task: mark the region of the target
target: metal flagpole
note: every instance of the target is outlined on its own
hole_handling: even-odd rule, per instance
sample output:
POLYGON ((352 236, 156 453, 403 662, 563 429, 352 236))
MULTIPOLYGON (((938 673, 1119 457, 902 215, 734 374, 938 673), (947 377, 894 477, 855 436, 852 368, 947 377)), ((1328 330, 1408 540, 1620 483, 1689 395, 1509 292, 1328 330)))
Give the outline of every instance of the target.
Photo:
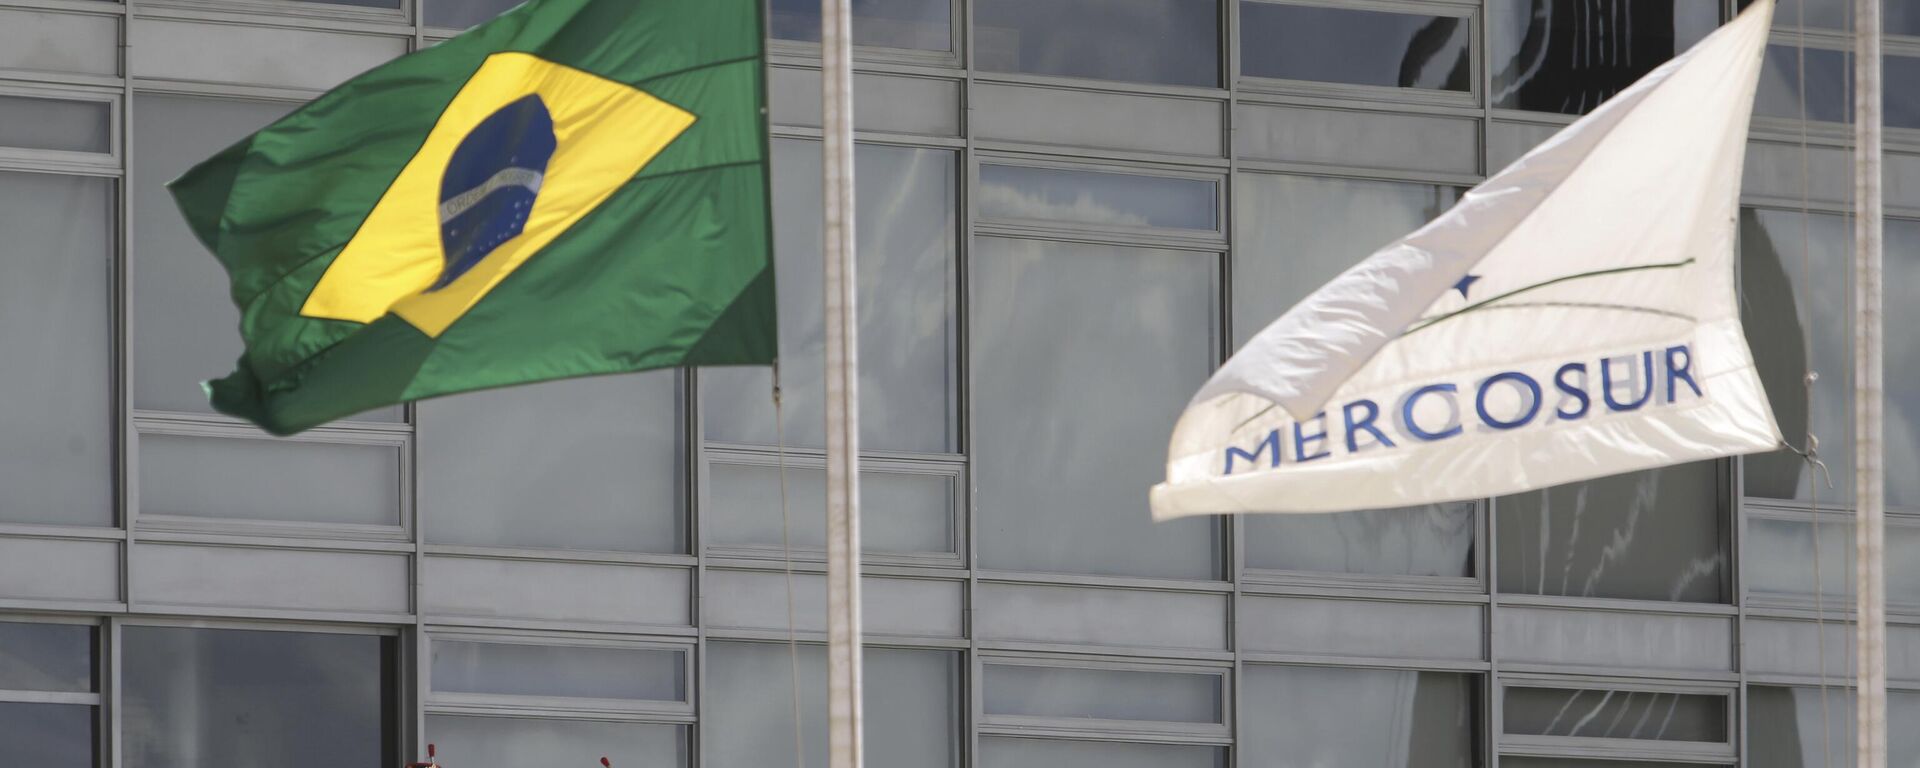
POLYGON ((1884 504, 1882 353, 1882 244, 1881 131, 1882 111, 1881 0, 1855 0, 1857 53, 1854 72, 1855 187, 1857 211, 1855 223, 1854 297, 1857 310, 1854 320, 1856 475, 1856 582, 1857 768, 1887 768, 1885 631, 1883 550, 1884 504))
POLYGON ((859 524, 857 351, 850 16, 849 0, 822 0, 824 225, 825 353, 828 580, 829 768, 860 768, 863 764, 860 588, 858 578, 860 550, 859 524))

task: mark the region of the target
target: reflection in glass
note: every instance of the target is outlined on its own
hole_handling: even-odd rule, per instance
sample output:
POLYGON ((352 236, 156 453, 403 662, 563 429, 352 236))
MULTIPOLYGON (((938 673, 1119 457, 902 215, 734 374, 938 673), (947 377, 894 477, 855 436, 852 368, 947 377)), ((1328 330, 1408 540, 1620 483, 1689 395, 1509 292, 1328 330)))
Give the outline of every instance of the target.
POLYGON ((1505 593, 1691 602, 1724 602, 1726 567, 1721 541, 1722 503, 1716 462, 1698 462, 1559 486, 1497 499, 1498 586, 1505 593))
MULTIPOLYGON (((904 768, 952 768, 958 765, 959 654, 945 651, 885 649, 869 645, 862 651, 865 753, 868 765, 904 768)), ((708 740, 702 762, 711 768, 755 768, 793 764, 794 707, 789 649, 781 643, 709 642, 702 695, 706 697, 702 726, 725 736, 708 740)), ((815 645, 799 646, 800 688, 803 695, 802 727, 807 734, 826 733, 827 708, 825 648, 815 645)), ((804 765, 826 765, 827 748, 823 738, 807 738, 804 765)))
POLYGON ((679 375, 673 371, 650 371, 635 374, 582 378, 476 392, 422 401, 417 407, 419 504, 428 541, 438 543, 563 549, 684 553, 683 460, 679 375))
POLYGON ((1019 738, 983 736, 979 740, 978 767, 985 768, 1222 768, 1226 765, 1226 749, 1222 747, 1019 738))
MULTIPOLYGON (((1796 120, 1801 118, 1800 93, 1800 60, 1804 53, 1806 69, 1806 118, 1813 121, 1850 122, 1852 105, 1849 98, 1852 66, 1850 55, 1844 51, 1783 45, 1769 45, 1766 51, 1755 100, 1755 115, 1796 120)), ((1887 101, 1889 124, 1897 98, 1887 101)))
POLYGON ((1218 578, 1217 521, 1206 517, 1154 524, 1146 507, 1146 480, 1163 474, 1166 437, 1183 406, 1212 369, 1218 266, 1215 254, 978 237, 971 262, 974 441, 979 562, 983 568, 1198 579, 1218 578))
POLYGON ((1522 735, 1708 742, 1728 741, 1727 696, 1637 691, 1553 689, 1547 688, 1507 687, 1504 709, 1504 733, 1522 735))
MULTIPOLYGON (((1750 592, 1810 599, 1816 595, 1845 604, 1852 594, 1854 534, 1851 522, 1820 522, 1817 537, 1819 556, 1815 558, 1815 524, 1804 519, 1781 519, 1748 515, 1744 554, 1746 582, 1750 592), (1816 561, 1821 565, 1817 576, 1813 567, 1816 561)), ((1885 527, 1886 601, 1892 605, 1920 606, 1920 527, 1896 518, 1885 527)))
MULTIPOLYGON (((852 35, 854 45, 942 51, 951 50, 951 0, 851 0, 852 35)), ((778 39, 818 42, 821 36, 820 3, 816 0, 770 0, 771 36, 778 39)))
POLYGON ((140 509, 142 514, 224 519, 392 526, 402 525, 402 489, 400 449, 389 445, 350 444, 149 434, 140 436, 140 509))
POLYGON ((0 690, 60 692, 94 692, 94 628, 88 625, 68 624, 0 622, 0 690))
POLYGON ((989 715, 1009 715, 1056 718, 1203 723, 1222 723, 1222 675, 986 664, 983 668, 982 689, 983 711, 989 715))
POLYGON ((983 70, 1216 88, 1220 83, 1220 12, 1217 0, 978 0, 974 6, 974 50, 977 66, 983 70))
POLYGON ((221 765, 271 765, 289 768, 332 768, 387 765, 398 752, 396 721, 397 644, 394 638, 362 634, 331 634, 130 626, 123 631, 122 735, 127 768, 198 768, 221 765))
MULTIPOLYGON (((1853 470, 1852 397, 1847 385, 1851 369, 1850 271, 1851 224, 1837 215, 1803 215, 1798 212, 1745 209, 1740 220, 1740 268, 1742 320, 1758 372, 1784 439, 1797 446, 1804 445, 1810 424, 1818 437, 1821 456, 1837 483, 1827 488, 1824 476, 1791 451, 1745 456, 1744 494, 1760 498, 1844 502, 1851 499, 1853 470), (1809 365, 1824 375, 1809 393, 1803 382, 1809 365), (1803 253, 1802 242, 1810 244, 1811 253, 1803 253)), ((1889 357, 1898 344, 1888 344, 1889 357)), ((1899 483, 1890 476, 1890 489, 1899 483)))
POLYGON ((1210 181, 1126 174, 984 164, 979 169, 978 209, 983 218, 1056 221, 1130 227, 1157 227, 1211 230, 1216 227, 1216 184, 1210 181))
POLYGON ((92 768, 95 764, 95 708, 87 705, 0 702, 0 766, 19 766, 23 768, 92 768))
POLYGON ((1708 0, 1493 0, 1488 11, 1490 64, 1493 74, 1492 102, 1495 107, 1570 114, 1586 113, 1711 32, 1719 23, 1719 4, 1708 0))
POLYGON ((1242 721, 1260 724, 1241 733, 1242 764, 1283 768, 1346 765, 1386 768, 1469 768, 1476 764, 1476 676, 1458 673, 1248 664, 1244 670, 1241 699, 1242 721))
POLYGON ((0 95, 0 146, 63 151, 105 153, 111 150, 111 108, 106 102, 35 98, 0 95))
POLYGON ((1469 91, 1471 26, 1469 17, 1437 16, 1272 3, 1240 0, 1242 76, 1437 90, 1469 91))
MULTIPOLYGON (((1855 720, 1853 696, 1838 684, 1828 689, 1752 685, 1747 691, 1747 764, 1753 768, 1820 768, 1855 765, 1850 726, 1855 720)), ((1889 763, 1906 767, 1920 755, 1920 730, 1908 725, 1920 722, 1920 693, 1890 691, 1887 696, 1888 744, 1889 763)))
POLYGON ((1473 577, 1474 507, 1473 503, 1452 503, 1416 507, 1314 515, 1265 514, 1245 516, 1243 526, 1246 565, 1251 568, 1293 571, 1408 576, 1473 577))
POLYGON ((1920 466, 1920 305, 1912 292, 1920 283, 1920 220, 1887 220, 1884 225, 1885 335, 1883 345, 1884 438, 1885 467, 1900 469, 1886 473, 1886 503, 1893 508, 1920 512, 1920 471, 1913 471, 1920 466))
POLYGON ((432 690, 437 693, 457 693, 667 701, 686 700, 685 652, 669 650, 613 647, 555 646, 438 640, 432 642, 432 690))
POLYGON ((479 24, 503 13, 521 4, 522 0, 416 0, 425 4, 423 9, 426 25, 451 29, 464 29, 479 24))
POLYGON ((431 716, 427 718, 427 739, 436 745, 440 764, 465 768, 532 768, 536 766, 596 766, 602 756, 611 756, 615 765, 667 768, 687 765, 687 727, 677 725, 576 721, 548 719, 481 717, 431 716))
POLYGON ((113 180, 26 173, 0 173, 0 228, 6 243, 0 257, 0 328, 9 329, 0 335, 0 421, 0 522, 107 526, 114 523, 112 331, 109 326, 115 225, 113 180))
MULTIPOLYGON (((1806 0, 1804 10, 1798 6, 1802 0, 1779 0, 1774 17, 1774 27, 1792 27, 1803 23, 1806 28, 1822 28, 1844 32, 1850 28, 1852 3, 1847 0, 1806 0)), ((1920 35, 1920 4, 1910 0, 1882 0, 1883 30, 1888 35, 1920 35)), ((1743 11, 1753 0, 1739 0, 1738 5, 1743 11)))
MULTIPOLYGON (((777 466, 722 463, 717 461, 709 463, 709 484, 711 492, 701 513, 709 525, 704 533, 707 544, 780 549, 784 532, 789 548, 820 554, 826 549, 825 470, 788 466, 785 471, 787 519, 782 520, 781 471, 777 466)), ((902 553, 955 553, 954 482, 948 475, 862 470, 860 486, 862 512, 861 539, 863 551, 902 553)))
MULTIPOLYGON (((858 245, 861 443, 865 450, 944 452, 954 449, 953 366, 955 297, 952 285, 956 247, 954 153, 941 150, 862 146, 855 151, 858 245)), ((824 448, 823 334, 819 143, 782 139, 773 143, 774 217, 785 445, 824 448)), ((771 445, 777 442, 769 371, 764 368, 709 368, 700 373, 708 441, 771 445)))

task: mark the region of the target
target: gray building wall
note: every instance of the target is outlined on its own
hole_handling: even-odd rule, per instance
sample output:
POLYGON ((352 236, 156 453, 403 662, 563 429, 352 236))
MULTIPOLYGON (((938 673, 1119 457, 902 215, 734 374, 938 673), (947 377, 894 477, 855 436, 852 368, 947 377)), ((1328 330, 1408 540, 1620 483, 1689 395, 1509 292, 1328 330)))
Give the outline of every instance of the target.
MULTIPOLYGON (((856 4, 858 138, 869 756, 872 766, 1357 766, 1557 768, 1845 765, 1849 747, 1847 199, 1843 3, 1782 7, 1754 122, 1741 231, 1748 330, 1789 438, 1813 430, 1837 487, 1789 453, 1685 466, 1469 504, 1331 515, 1148 522, 1145 503, 1175 413, 1210 369, 1268 320, 1356 259, 1440 212, 1467 188, 1732 14, 1718 0, 891 0, 856 4)), ((778 428, 764 369, 672 371, 553 383, 388 408, 280 441, 208 410, 196 382, 226 371, 241 349, 220 270, 180 223, 161 185, 187 167, 349 76, 504 10, 506 0, 0 0, 0 766, 399 765, 435 742, 446 765, 770 766, 823 763, 824 676, 817 226, 818 54, 806 0, 773 0, 772 99, 785 396, 778 428), (782 464, 794 574, 782 570, 782 464), (800 644, 787 648, 790 598, 800 644)), ((1889 0, 1888 146, 1889 637, 1895 765, 1920 764, 1920 322, 1920 120, 1920 3, 1889 0)))

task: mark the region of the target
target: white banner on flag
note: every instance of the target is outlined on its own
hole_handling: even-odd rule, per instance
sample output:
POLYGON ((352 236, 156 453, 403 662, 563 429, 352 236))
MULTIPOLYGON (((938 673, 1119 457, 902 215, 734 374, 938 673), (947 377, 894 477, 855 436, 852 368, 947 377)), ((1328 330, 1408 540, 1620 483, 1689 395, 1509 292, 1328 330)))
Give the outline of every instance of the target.
POLYGON ((1382 249, 1302 301, 1252 339, 1205 383, 1180 419, 1171 440, 1166 481, 1151 490, 1154 519, 1236 512, 1329 512, 1481 498, 1681 462, 1775 449, 1782 443, 1740 326, 1734 281, 1737 204, 1748 123, 1774 2, 1759 0, 1749 10, 1466 194, 1458 205, 1420 230, 1382 249))

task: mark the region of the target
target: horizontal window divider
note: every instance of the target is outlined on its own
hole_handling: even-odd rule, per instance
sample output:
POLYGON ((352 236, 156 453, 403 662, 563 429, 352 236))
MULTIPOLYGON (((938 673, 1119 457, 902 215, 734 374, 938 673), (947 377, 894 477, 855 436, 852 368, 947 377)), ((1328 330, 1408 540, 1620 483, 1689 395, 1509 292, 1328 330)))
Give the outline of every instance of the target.
POLYGON ((1352 657, 1330 656, 1323 654, 1295 654, 1255 651, 1241 651, 1240 658, 1247 664, 1377 669, 1407 671, 1428 671, 1486 673, 1491 665, 1483 660, 1466 661, 1455 659, 1418 659, 1375 657, 1352 657))
MULTIPOLYGON (((1823 684, 1828 688, 1833 702, 1838 703, 1853 695, 1853 678, 1851 664, 1844 670, 1831 670, 1824 679, 1816 675, 1782 674, 1750 671, 1747 676, 1748 687, 1762 686, 1808 688, 1817 689, 1823 684)), ((1904 680, 1889 678, 1887 684, 1888 690, 1893 691, 1920 693, 1920 680, 1904 680)))
POLYGON ((1234 591, 1233 585, 1225 581, 1209 581, 1158 579, 1138 577, 1108 576, 1059 573, 979 570, 977 574, 979 581, 985 583, 1042 585, 1047 586, 1070 586, 1100 589, 1115 589, 1214 594, 1227 594, 1234 591))
POLYGON ((553 713, 549 716, 575 719, 581 716, 601 715, 621 719, 684 718, 690 721, 694 716, 694 705, 689 701, 606 699, 435 692, 426 697, 426 707, 446 713, 492 715, 508 715, 553 713))
MULTIPOLYGON (((1746 613, 1749 618, 1774 619, 1813 623, 1823 621, 1829 624, 1850 625, 1854 618, 1853 600, 1850 596, 1842 599, 1824 600, 1824 609, 1817 611, 1813 608, 1811 597, 1807 598, 1804 605, 1785 606, 1770 604, 1767 600, 1753 601, 1750 596, 1750 604, 1746 613)), ((1896 615, 1893 606, 1889 606, 1886 622, 1891 627, 1920 628, 1920 614, 1896 615)))
POLYGON ((422 544, 423 554, 472 559, 518 560, 569 563, 658 566, 677 568, 692 568, 699 563, 694 555, 667 553, 636 553, 594 550, 565 550, 442 544, 422 544))
POLYGON ((1237 657, 1231 650, 1209 650, 1155 646, 1092 645, 979 639, 974 646, 981 653, 995 652, 1002 654, 1058 655, 1091 658, 1163 660, 1172 663, 1218 661, 1231 662, 1237 657))
POLYGON ((32 704, 99 705, 102 701, 101 693, 93 692, 64 692, 13 690, 0 690, 0 702, 32 704))
POLYGON ((1233 739, 1230 726, 1223 724, 1181 723, 1160 721, 1109 720, 1096 718, 1048 717, 984 714, 977 723, 983 736, 998 731, 1012 731, 1049 737, 1094 740, 1109 740, 1123 738, 1129 741, 1151 743, 1186 743, 1232 745, 1233 739))
POLYGON ((1407 112, 1416 107, 1444 107, 1453 109, 1443 112, 1428 112, 1424 114, 1464 114, 1470 109, 1475 117, 1480 116, 1478 92, 1326 82, 1255 76, 1242 74, 1237 84, 1236 94, 1248 93, 1277 96, 1293 95, 1343 102, 1348 106, 1360 102, 1371 102, 1403 108, 1382 111, 1407 112))
POLYGON ((1541 112, 1494 107, 1488 110, 1488 116, 1493 122, 1524 123, 1560 127, 1565 127, 1577 121, 1582 116, 1548 112, 1541 112))
POLYGON ((389 613, 319 610, 276 609, 272 608, 183 604, 139 600, 122 618, 125 625, 307 632, 317 631, 350 634, 368 634, 392 636, 416 623, 414 613, 389 613))
POLYGON ((105 3, 98 0, 5 0, 4 6, 11 8, 34 10, 71 11, 86 15, 109 16, 120 16, 126 14, 125 3, 105 3))
POLYGON ((983 651, 976 655, 982 666, 1010 666, 1180 674, 1194 674, 1215 676, 1224 679, 1231 673, 1233 666, 1230 661, 1202 661, 1175 659, 1156 660, 1136 659, 1120 659, 1084 653, 1045 653, 994 651, 983 651))
POLYGON ((1459 0, 1248 0, 1260 4, 1289 5, 1357 10, 1367 10, 1428 15, 1449 15, 1465 17, 1481 9, 1481 4, 1459 0))
POLYGON ((0 81, 0 95, 72 101, 88 101, 118 107, 124 92, 124 84, 116 77, 109 82, 67 85, 43 80, 37 76, 31 81, 0 81))
POLYGON ((1834 30, 1812 26, 1801 29, 1792 26, 1796 18, 1790 14, 1783 14, 1775 18, 1776 26, 1770 30, 1768 44, 1792 48, 1804 44, 1809 50, 1817 48, 1850 52, 1853 50, 1853 35, 1848 30, 1834 30))
POLYGON ((988 149, 975 152, 976 164, 1145 176, 1169 177, 1224 184, 1225 176, 1219 167, 1210 163, 1198 165, 1166 160, 1124 160, 1102 159, 1048 152, 1040 153, 988 149))
POLYGON ((1488 604, 1490 599, 1484 582, 1476 578, 1446 577, 1398 577, 1373 575, 1318 573, 1245 568, 1241 577, 1242 594, 1261 595, 1384 599, 1406 601, 1488 604))
POLYGON ((532 631, 584 632, 639 635, 697 637, 699 632, 691 625, 652 624, 614 621, 594 621, 509 618, 463 614, 422 611, 422 623, 429 625, 507 629, 532 631))
MULTIPOLYGON (((1792 117, 1776 117, 1756 114, 1752 119, 1752 134, 1749 141, 1757 138, 1763 141, 1792 135, 1791 147, 1797 149, 1799 145, 1798 135, 1801 121, 1792 117)), ((1823 121, 1811 118, 1806 121, 1809 147, 1843 147, 1851 145, 1852 127, 1847 124, 1823 121)), ((1891 138, 1896 129, 1889 129, 1887 138, 1891 138)), ((1782 143, 1775 140, 1766 143, 1782 143)))
POLYGON ((975 149, 978 154, 983 152, 1027 158, 1056 158, 1089 162, 1109 161, 1127 163, 1154 164, 1191 169, 1228 169, 1231 164, 1224 154, 1188 154, 1168 152, 1146 152, 985 138, 976 137, 975 149))
MULTIPOLYGON (((957 476, 962 473, 967 463, 967 457, 959 454, 945 454, 875 451, 862 451, 860 457, 862 467, 879 467, 891 471, 916 472, 957 476)), ((707 442, 705 449, 709 462, 758 466, 777 466, 783 461, 780 450, 774 446, 707 442)), ((825 466, 825 449, 787 447, 783 458, 788 467, 820 468, 825 466)))
POLYGON ((1069 243, 1116 247, 1131 247, 1189 251, 1199 254, 1216 255, 1227 251, 1227 245, 1223 235, 1214 235, 1203 237, 1180 237, 1166 230, 1127 230, 1118 228, 1100 229, 1089 228, 1077 229, 1054 224, 1043 226, 1024 226, 975 218, 973 236, 1069 243))
MULTIPOLYGON (((1801 203, 1797 198, 1744 194, 1741 199, 1741 207, 1797 213, 1803 209, 1801 203)), ((1849 205, 1839 201, 1810 200, 1805 207, 1811 213, 1844 216, 1852 213, 1849 205)), ((1887 220, 1910 219, 1920 219, 1920 207, 1907 207, 1891 205, 1884 209, 1887 220)), ((1824 508, 1828 505, 1823 502, 1821 506, 1824 508)))
MULTIPOLYGON (((880 131, 855 130, 855 140, 857 144, 866 144, 917 148, 964 149, 966 145, 965 139, 954 135, 921 134, 880 131)), ((819 127, 783 124, 774 124, 769 127, 772 138, 820 140, 824 131, 819 127)))
POLYGON ((399 526, 388 526, 236 520, 147 513, 136 517, 137 544, 186 544, 264 550, 340 551, 413 554, 414 547, 406 530, 399 526))
POLYGON ((615 723, 690 725, 697 723, 697 717, 690 711, 686 713, 597 711, 593 710, 556 710, 522 709, 507 707, 480 707, 447 705, 428 702, 422 708, 427 716, 447 716, 600 722, 615 723))
MULTIPOLYGON (((965 572, 951 568, 901 564, 884 562, 873 562, 872 558, 879 557, 874 553, 864 553, 862 557, 861 576, 866 577, 902 578, 952 582, 964 581, 968 578, 965 572)), ((751 560, 728 560, 716 558, 710 554, 707 560, 708 570, 725 572, 782 573, 784 569, 779 561, 751 560)), ((826 573, 826 567, 823 559, 804 561, 796 560, 793 564, 793 573, 808 575, 820 575, 826 573)))
POLYGON ((1129 96, 1152 96, 1181 98, 1225 104, 1229 93, 1225 87, 1216 88, 1095 79, 989 71, 975 68, 973 82, 977 85, 1004 85, 1129 96))
MULTIPOLYGON (((734 570, 778 570, 778 565, 790 559, 796 566, 802 563, 825 563, 826 551, 820 548, 794 547, 784 552, 776 547, 757 547, 737 545, 708 546, 705 551, 710 567, 734 570)), ((966 564, 958 553, 909 553, 868 551, 861 554, 862 573, 866 575, 887 575, 900 572, 897 568, 875 571, 876 567, 896 567, 914 570, 904 575, 922 575, 921 568, 964 569, 966 564)), ((965 578, 965 573, 948 573, 942 575, 953 578, 965 578)), ((822 573, 822 569, 814 568, 807 572, 822 573)))
POLYGON ((59 612, 75 614, 74 618, 95 618, 99 615, 124 615, 128 612, 127 604, 123 601, 104 601, 76 600, 60 598, 33 599, 0 598, 0 611, 23 612, 30 617, 35 613, 43 615, 55 615, 48 612, 59 612))
POLYGON ((122 177, 121 159, 117 154, 54 150, 34 149, 0 146, 0 171, 42 172, 55 174, 113 178, 122 177))
POLYGON ((382 14, 370 9, 350 9, 343 7, 303 3, 304 7, 278 3, 264 4, 234 0, 230 2, 182 2, 178 0, 143 0, 132 13, 135 22, 141 19, 199 22, 207 24, 375 35, 396 38, 412 38, 413 28, 403 12, 394 9, 382 14))
POLYGON ((127 536, 123 528, 29 524, 23 523, 0 523, 0 538, 82 540, 101 540, 124 541, 127 536))
MULTIPOLYGON (((9 86, 32 85, 62 85, 78 87, 109 89, 124 89, 124 79, 118 76, 75 73, 46 72, 34 70, 21 70, 0 68, 0 82, 9 86)), ((90 2, 89 5, 104 5, 104 3, 90 2)), ((36 10, 32 7, 18 10, 36 10)), ((15 9, 14 5, 8 8, 15 9)))
POLYGON ((1740 678, 1736 672, 1719 670, 1598 666, 1563 663, 1545 663, 1512 661, 1503 658, 1500 663, 1500 674, 1503 680, 1513 675, 1554 676, 1568 680, 1605 678, 1614 680, 1639 679, 1654 681, 1686 680, 1698 683, 1737 683, 1740 678))
MULTIPOLYGON (((1760 518, 1800 522, 1810 522, 1809 515, 1817 515, 1821 522, 1837 522, 1850 521, 1855 518, 1855 506, 1851 503, 1837 503, 1819 502, 1817 510, 1811 502, 1805 502, 1742 497, 1742 509, 1760 518)), ((1920 526, 1920 508, 1890 507, 1883 509, 1890 524, 1920 526)))
POLYGON ((1735 605, 1713 603, 1663 602, 1624 599, 1499 593, 1495 602, 1504 607, 1534 607, 1584 611, 1620 612, 1642 614, 1695 616, 1704 615, 1732 618, 1739 613, 1735 605))
POLYGON ((308 102, 324 94, 324 90, 289 87, 206 82, 157 78, 135 77, 133 81, 136 97, 143 95, 169 95, 285 102, 291 106, 308 102))
POLYGON ((654 650, 685 653, 693 650, 695 644, 687 638, 675 637, 648 638, 633 635, 591 631, 583 632, 544 632, 464 626, 455 624, 430 623, 423 627, 431 641, 443 641, 583 648, 602 648, 632 650, 654 650))
POLYGON ((1732 696, 1739 690, 1738 680, 1698 681, 1675 678, 1657 679, 1588 674, 1550 674, 1522 672, 1508 672, 1503 667, 1500 682, 1503 688, 1602 690, 1718 696, 1732 696))
MULTIPOLYGON (((862 641, 864 647, 875 648, 950 650, 967 650, 971 645, 965 638, 887 634, 863 632, 862 641)), ((706 634, 708 640, 713 640, 783 644, 788 642, 789 635, 786 630, 734 628, 709 625, 706 634)), ((826 631, 797 630, 792 636, 794 641, 806 645, 824 645, 829 640, 826 631)))
POLYGON ((1606 759, 1631 759, 1706 762, 1723 762, 1736 758, 1736 746, 1732 743, 1694 742, 1577 737, 1526 736, 1501 734, 1499 749, 1502 754, 1550 757, 1572 757, 1606 759))
POLYGON ((976 723, 980 735, 1038 739, 1156 744, 1184 744, 1208 746, 1232 746, 1233 738, 1225 726, 1213 726, 1219 732, 1181 731, 1166 731, 1164 723, 1137 723, 1133 721, 1107 721, 1068 719, 1054 719, 1049 726, 1046 719, 987 715, 976 723), (1074 728, 1074 722, 1083 722, 1088 724, 1074 728), (1104 729, 1095 724, 1107 724, 1104 729))
MULTIPOLYGON (((926 72, 962 77, 959 54, 952 50, 942 51, 855 45, 852 53, 854 73, 926 72)), ((781 66, 818 69, 820 65, 821 47, 819 43, 780 39, 769 39, 766 50, 769 62, 781 66)))
POLYGON ((1238 172, 1243 173, 1260 173, 1418 183, 1471 187, 1484 181, 1484 177, 1478 175, 1440 172, 1385 169, 1354 166, 1280 161, 1243 157, 1238 160, 1238 172))
POLYGON ((273 436, 243 420, 223 415, 136 410, 132 418, 136 431, 143 434, 251 439, 268 441, 405 446, 411 437, 413 426, 403 423, 386 424, 373 422, 337 422, 289 436, 273 436))
MULTIPOLYGON (((1851 590, 1843 592, 1828 592, 1817 603, 1811 593, 1781 593, 1750 589, 1748 593, 1749 615, 1754 615, 1752 609, 1777 609, 1800 612, 1832 622, 1837 621, 1836 616, 1843 613, 1846 621, 1852 621, 1854 599, 1851 590)), ((1889 623, 1897 623, 1901 615, 1905 615, 1911 622, 1920 622, 1920 603, 1901 602, 1896 600, 1887 600, 1885 610, 1889 623)))

